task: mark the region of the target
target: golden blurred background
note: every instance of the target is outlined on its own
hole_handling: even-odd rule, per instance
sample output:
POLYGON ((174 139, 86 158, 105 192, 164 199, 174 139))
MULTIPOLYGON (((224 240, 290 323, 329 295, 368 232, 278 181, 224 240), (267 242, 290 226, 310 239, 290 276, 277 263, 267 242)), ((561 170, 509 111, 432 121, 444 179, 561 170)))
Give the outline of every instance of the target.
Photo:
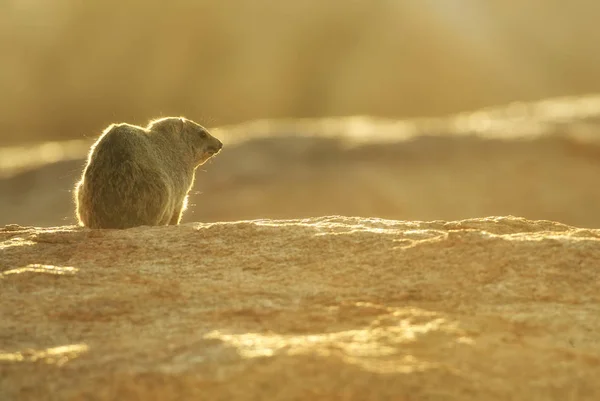
POLYGON ((461 0, 451 1, 429 0, 190 0, 150 1, 3 0, 0 4, 0 145, 13 145, 42 140, 94 137, 108 124, 119 120, 142 125, 150 118, 166 115, 183 115, 211 127, 263 118, 365 115, 398 118, 441 115, 514 101, 525 101, 557 96, 600 92, 600 28, 600 2, 593 0, 461 0))
POLYGON ((592 0, 450 0, 195 0, 148 1, 0 0, 0 224, 50 226, 76 223, 72 193, 92 141, 113 121, 145 125, 152 117, 182 115, 206 126, 225 144, 223 152, 199 170, 183 222, 218 221, 263 218, 284 219, 338 214, 408 220, 451 220, 498 215, 552 220, 584 227, 600 227, 600 192, 594 184, 600 172, 600 2, 592 0))

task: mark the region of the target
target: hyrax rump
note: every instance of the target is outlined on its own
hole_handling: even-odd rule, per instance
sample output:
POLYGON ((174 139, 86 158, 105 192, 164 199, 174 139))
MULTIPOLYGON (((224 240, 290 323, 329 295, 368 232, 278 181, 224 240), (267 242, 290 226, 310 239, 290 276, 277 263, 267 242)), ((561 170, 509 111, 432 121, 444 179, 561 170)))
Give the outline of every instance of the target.
POLYGON ((81 178, 75 188, 76 213, 80 224, 90 228, 111 228, 122 229, 145 225, 151 226, 179 224, 183 212, 187 206, 187 196, 194 182, 195 169, 221 150, 223 144, 211 135, 204 127, 188 119, 176 117, 168 117, 151 121, 145 128, 124 123, 110 125, 92 146, 81 178))

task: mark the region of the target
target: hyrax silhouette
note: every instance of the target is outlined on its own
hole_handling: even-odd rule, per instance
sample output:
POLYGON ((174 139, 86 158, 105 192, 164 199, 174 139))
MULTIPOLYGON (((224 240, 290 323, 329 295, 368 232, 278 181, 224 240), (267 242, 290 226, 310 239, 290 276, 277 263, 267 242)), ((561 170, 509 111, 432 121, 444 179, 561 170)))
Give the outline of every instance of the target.
POLYGON ((92 146, 80 181, 76 184, 75 191, 76 212, 79 224, 91 228, 111 228, 122 229, 145 225, 174 225, 179 224, 183 211, 187 208, 187 197, 194 181, 195 169, 221 150, 223 144, 200 125, 182 117, 167 117, 151 121, 145 128, 124 123, 110 125, 92 146))

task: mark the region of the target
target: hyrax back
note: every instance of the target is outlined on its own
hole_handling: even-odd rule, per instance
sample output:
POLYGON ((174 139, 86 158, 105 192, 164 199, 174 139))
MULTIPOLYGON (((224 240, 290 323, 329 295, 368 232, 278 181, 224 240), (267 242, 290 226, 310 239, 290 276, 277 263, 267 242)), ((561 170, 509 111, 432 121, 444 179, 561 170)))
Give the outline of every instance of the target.
POLYGON ((80 224, 90 228, 128 228, 143 225, 159 225, 178 224, 187 205, 187 195, 193 184, 195 169, 220 151, 222 144, 219 140, 210 135, 206 129, 193 121, 182 118, 168 117, 150 122, 145 128, 123 123, 110 125, 92 146, 82 176, 75 189, 76 213, 80 224))

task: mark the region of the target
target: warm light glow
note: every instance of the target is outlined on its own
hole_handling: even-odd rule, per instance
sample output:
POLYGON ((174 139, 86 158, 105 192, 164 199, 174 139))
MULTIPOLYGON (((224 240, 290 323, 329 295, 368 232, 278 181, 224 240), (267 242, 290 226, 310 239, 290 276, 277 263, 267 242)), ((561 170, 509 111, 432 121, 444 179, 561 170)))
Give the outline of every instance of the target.
POLYGON ((2 242, 0 242, 0 249, 4 249, 18 246, 35 245, 35 242, 21 238, 15 237, 2 242))
POLYGON ((76 273, 79 269, 74 267, 62 266, 47 265, 37 264, 29 264, 28 266, 8 270, 0 273, 0 278, 3 278, 9 275, 26 273, 28 272, 49 274, 56 275, 71 275, 76 273))
POLYGON ((61 346, 39 350, 32 350, 30 349, 18 352, 8 353, 0 352, 0 362, 33 362, 42 361, 49 364, 54 364, 60 366, 69 361, 80 356, 89 350, 88 346, 84 344, 72 344, 70 345, 61 346))
POLYGON ((61 161, 78 159, 83 157, 87 152, 89 148, 89 141, 83 140, 70 140, 72 141, 52 142, 47 142, 33 146, 19 146, 0 148, 0 178, 4 175, 11 175, 19 171, 26 169, 31 169, 35 167, 61 161))
POLYGON ((234 334, 216 330, 207 334, 204 338, 220 340, 235 348, 243 358, 272 357, 279 353, 290 355, 315 354, 325 356, 334 355, 340 357, 347 363, 356 365, 366 370, 379 373, 407 373, 435 368, 439 363, 422 360, 410 351, 420 349, 415 344, 423 339, 426 335, 436 333, 448 336, 448 342, 467 345, 472 344, 473 340, 466 336, 453 324, 431 312, 413 308, 387 308, 366 303, 355 303, 359 307, 378 307, 390 319, 397 318, 397 325, 381 326, 378 320, 373 322, 374 327, 328 333, 301 335, 250 333, 234 334))

